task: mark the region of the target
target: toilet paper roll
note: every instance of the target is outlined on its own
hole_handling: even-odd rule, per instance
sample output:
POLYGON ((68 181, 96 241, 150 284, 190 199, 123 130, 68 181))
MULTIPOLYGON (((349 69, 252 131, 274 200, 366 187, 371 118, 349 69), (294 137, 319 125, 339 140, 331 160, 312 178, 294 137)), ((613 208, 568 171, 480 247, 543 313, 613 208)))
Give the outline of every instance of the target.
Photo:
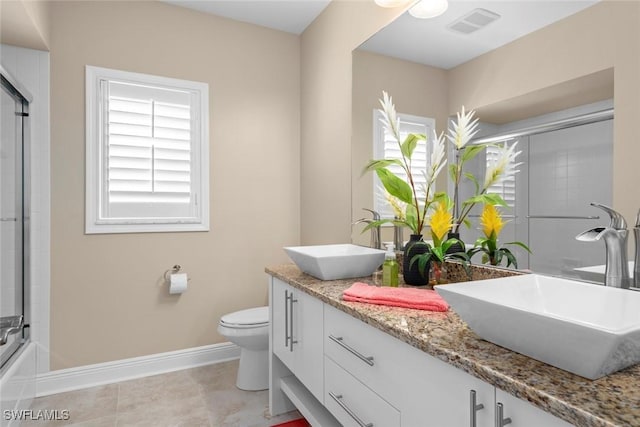
POLYGON ((187 289, 188 278, 186 273, 177 273, 170 275, 170 279, 169 290, 170 294, 180 294, 186 291, 187 289))

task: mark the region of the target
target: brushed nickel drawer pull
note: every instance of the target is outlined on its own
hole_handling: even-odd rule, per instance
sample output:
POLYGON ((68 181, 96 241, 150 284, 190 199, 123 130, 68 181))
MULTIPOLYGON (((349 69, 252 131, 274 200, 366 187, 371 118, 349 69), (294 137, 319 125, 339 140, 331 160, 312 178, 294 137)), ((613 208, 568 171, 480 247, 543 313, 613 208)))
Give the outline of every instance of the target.
POLYGON ((289 332, 289 304, 288 304, 290 296, 289 295, 288 290, 285 290, 285 343, 285 348, 289 346, 289 339, 290 341, 289 332))
POLYGON ((375 425, 372 423, 366 423, 359 418, 342 400, 343 396, 334 394, 333 392, 327 393, 332 397, 341 408, 360 426, 363 427, 372 427, 375 425))
POLYGON ((476 427, 477 419, 477 411, 484 409, 484 405, 480 403, 481 404, 476 404, 476 391, 474 390, 470 390, 470 427, 476 427))
POLYGON ((503 427, 508 424, 512 423, 512 419, 510 418, 504 418, 503 415, 503 404, 501 403, 496 403, 495 420, 495 427, 503 427))
POLYGON ((293 304, 299 301, 294 298, 293 290, 289 296, 289 318, 290 322, 289 325, 290 329, 289 338, 290 336, 289 342, 289 346, 290 352, 293 352, 293 345, 298 343, 298 341, 294 339, 294 309, 293 304))
POLYGON ((332 335, 328 335, 330 339, 338 344, 369 365, 372 366, 374 365, 374 356, 365 356, 360 353, 348 345, 343 341, 343 337, 336 337, 332 335))

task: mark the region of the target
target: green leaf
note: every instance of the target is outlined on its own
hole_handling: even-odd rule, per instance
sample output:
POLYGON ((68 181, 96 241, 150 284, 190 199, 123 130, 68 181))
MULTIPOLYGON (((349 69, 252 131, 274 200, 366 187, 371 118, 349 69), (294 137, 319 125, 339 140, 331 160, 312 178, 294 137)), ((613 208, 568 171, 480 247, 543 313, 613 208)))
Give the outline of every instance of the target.
POLYGON ((431 249, 431 252, 436 259, 441 262, 445 261, 445 254, 442 246, 436 246, 431 249))
POLYGON ((518 266, 517 268, 517 262, 516 258, 512 252, 505 248, 503 248, 502 251, 507 258, 507 269, 512 263, 517 270, 518 266))
POLYGON ((472 159, 480 152, 484 149, 485 149, 485 145, 479 144, 475 145, 468 145, 464 148, 462 156, 462 161, 465 162, 472 159))
POLYGON ((383 169, 390 165, 394 164, 402 166, 401 160, 397 159, 379 159, 377 160, 370 160, 368 164, 364 167, 362 173, 361 171, 361 176, 368 172, 372 171, 376 171, 379 169, 383 169))
POLYGON ((499 205, 504 207, 508 207, 508 205, 503 199, 500 195, 491 193, 491 194, 487 193, 483 193, 472 197, 464 201, 463 205, 468 205, 477 203, 481 203, 495 205, 499 205))
POLYGON ((417 219, 418 214, 415 205, 411 204, 407 204, 405 210, 405 215, 406 221, 409 227, 413 232, 413 234, 421 234, 421 230, 417 230, 418 226, 417 219))
POLYGON ((418 270, 422 276, 422 277, 426 276, 424 274, 427 264, 431 258, 432 255, 430 250, 428 252, 421 254, 413 256, 410 262, 409 267, 411 269, 416 261, 418 262, 418 270))
POLYGON ((475 187, 475 194, 478 194, 480 191, 480 185, 476 177, 472 174, 467 172, 468 173, 464 173, 464 176, 469 180, 473 182, 475 187))
POLYGON ((451 181, 455 183, 457 178, 457 165, 455 164, 450 164, 448 169, 451 181))
POLYGON ((400 148, 403 155, 407 158, 411 159, 413 153, 419 141, 423 141, 426 140, 426 136, 423 134, 416 134, 410 133, 405 139, 400 148))
POLYGON ((393 220, 389 219, 382 219, 380 220, 368 222, 366 226, 363 229, 361 233, 363 233, 371 229, 371 228, 378 227, 383 224, 395 222, 393 220))
POLYGON ((412 191, 410 186, 403 180, 388 170, 383 168, 379 169, 376 169, 376 173, 388 193, 406 203, 412 204, 413 200, 412 191))
POLYGON ((532 253, 530 249, 527 245, 523 243, 518 241, 513 241, 515 242, 509 242, 504 244, 513 245, 517 245, 521 247, 531 254, 532 253))
POLYGON ((470 229, 472 225, 471 221, 467 218, 466 217, 463 221, 463 224, 469 229, 470 229))

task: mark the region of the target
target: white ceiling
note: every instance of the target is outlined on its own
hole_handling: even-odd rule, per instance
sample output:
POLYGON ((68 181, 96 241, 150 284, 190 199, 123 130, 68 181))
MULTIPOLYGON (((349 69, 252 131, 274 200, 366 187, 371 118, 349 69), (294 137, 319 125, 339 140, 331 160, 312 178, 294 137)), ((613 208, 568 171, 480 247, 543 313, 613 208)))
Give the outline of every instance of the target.
POLYGON ((545 0, 529 1, 525 0, 491 1, 449 0, 449 8, 443 15, 430 19, 417 19, 406 13, 377 33, 359 47, 364 50, 441 68, 449 69, 575 13, 596 3, 599 0, 545 0), (476 8, 482 8, 499 14, 500 18, 485 27, 467 35, 450 31, 446 26, 476 8))
MULTIPOLYGON (((441 68, 449 69, 582 10, 598 2, 600 0, 449 0, 449 8, 443 15, 430 19, 417 19, 405 13, 361 45, 360 49, 441 68), (446 26, 476 8, 482 8, 497 13, 501 17, 486 27, 467 35, 450 31, 446 26)), ((167 3, 295 34, 301 34, 332 0, 160 0, 167 3)))
POLYGON ((300 35, 312 21, 321 13, 331 0, 219 0, 161 0, 167 3, 237 20, 300 35))

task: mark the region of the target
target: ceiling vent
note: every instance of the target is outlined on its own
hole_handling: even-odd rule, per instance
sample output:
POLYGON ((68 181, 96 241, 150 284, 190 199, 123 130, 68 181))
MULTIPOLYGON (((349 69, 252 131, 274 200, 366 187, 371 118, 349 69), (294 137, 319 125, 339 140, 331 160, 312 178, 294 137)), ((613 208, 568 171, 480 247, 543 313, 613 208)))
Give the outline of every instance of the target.
POLYGON ((467 14, 448 25, 447 28, 458 33, 469 34, 474 32, 486 26, 501 17, 500 15, 485 9, 479 8, 473 10, 467 14))

